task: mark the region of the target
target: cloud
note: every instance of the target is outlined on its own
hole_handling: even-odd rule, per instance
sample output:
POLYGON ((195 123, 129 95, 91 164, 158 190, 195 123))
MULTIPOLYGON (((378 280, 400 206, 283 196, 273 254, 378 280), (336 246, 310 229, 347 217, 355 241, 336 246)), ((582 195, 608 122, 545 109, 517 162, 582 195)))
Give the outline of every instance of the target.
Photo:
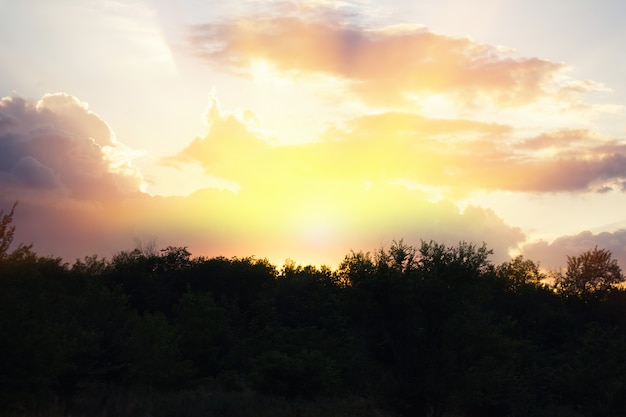
MULTIPOLYGON (((625 182, 624 140, 581 129, 560 129, 532 136, 520 136, 511 126, 458 119, 433 119, 406 112, 389 112, 375 113, 347 120, 339 127, 329 128, 319 142, 289 146, 272 146, 258 131, 258 124, 249 124, 238 115, 220 111, 211 113, 209 133, 168 159, 173 164, 198 163, 210 174, 237 181, 241 187, 236 199, 242 207, 256 207, 251 211, 238 211, 234 218, 247 219, 250 229, 256 229, 259 235, 273 235, 263 225, 277 225, 266 218, 268 207, 273 211, 272 217, 284 222, 281 226, 291 231, 293 253, 319 252, 319 245, 330 254, 349 248, 374 248, 401 236, 413 243, 424 238, 455 244, 460 240, 475 242, 484 241, 497 252, 494 261, 506 260, 509 251, 524 241, 527 236, 519 229, 508 225, 491 210, 470 205, 462 211, 444 196, 471 189, 529 192, 590 191, 604 192, 625 182), (428 187, 444 190, 443 196, 433 199, 428 187)), ((624 252, 623 233, 592 235, 586 232, 574 237, 564 237, 551 244, 544 242, 523 246, 524 254, 549 267, 561 266, 567 257, 597 244, 620 254, 624 252)), ((219 109, 217 98, 213 96, 210 108, 219 109)))
MULTIPOLYGON (((487 242, 497 246, 498 260, 508 256, 508 251, 524 240, 524 234, 518 229, 507 226, 494 212, 471 206, 462 211, 449 201, 408 186, 399 179, 418 176, 426 181, 438 170, 443 154, 434 158, 444 139, 452 136, 467 139, 503 134, 511 130, 506 126, 462 120, 435 120, 408 113, 393 112, 357 118, 348 122, 349 130, 330 129, 320 142, 276 147, 264 134, 255 117, 243 117, 247 112, 222 112, 216 97, 212 95, 207 113, 209 131, 205 137, 195 139, 177 154, 164 159, 164 165, 183 167, 187 164, 200 164, 207 174, 237 183, 238 189, 226 214, 216 209, 220 207, 214 199, 208 208, 216 218, 229 217, 235 220, 230 236, 236 236, 245 229, 239 240, 253 248, 257 239, 279 239, 278 247, 290 246, 294 257, 314 253, 328 257, 354 249, 373 249, 394 239, 403 237, 415 243, 422 239, 444 241, 455 244, 462 240, 487 242)), ((211 197, 192 196, 197 205, 211 197)))
POLYGON ((550 243, 543 240, 536 242, 527 244, 523 246, 523 252, 526 257, 540 262, 544 266, 555 269, 567 267, 567 256, 577 256, 584 252, 592 249, 596 246, 601 249, 606 249, 612 252, 613 258, 617 260, 622 268, 626 269, 626 230, 621 229, 613 232, 607 232, 593 233, 589 231, 584 231, 574 235, 570 235, 559 237, 550 243))
POLYGON ((196 162, 204 166, 207 172, 232 179, 233 174, 236 176, 258 166, 260 161, 264 160, 271 147, 264 139, 259 128, 258 118, 250 111, 235 113, 223 114, 215 92, 211 93, 204 117, 210 133, 204 138, 196 138, 174 157, 163 158, 164 165, 174 166, 180 163, 187 163, 196 162))
MULTIPOLYGON (((380 177, 365 181, 366 167, 357 168, 364 160, 377 161, 376 146, 364 150, 351 166, 349 151, 355 150, 341 141, 329 141, 298 147, 273 146, 251 111, 229 113, 221 110, 216 98, 212 98, 206 115, 209 131, 205 138, 196 138, 178 154, 165 160, 183 170, 188 163, 200 163, 208 173, 239 183, 239 190, 202 189, 187 197, 151 196, 140 192, 141 178, 136 171, 119 169, 109 149, 126 149, 116 139, 106 123, 75 98, 65 95, 46 96, 37 103, 14 96, 0 100, 0 148, 0 207, 9 207, 17 199, 21 200, 15 218, 17 242, 34 243, 37 253, 61 256, 69 261, 95 253, 106 256, 133 246, 135 240, 157 238, 158 244, 186 246, 196 255, 215 256, 263 256, 278 264, 288 257, 306 263, 337 265, 350 250, 373 250, 403 237, 407 243, 418 244, 420 239, 443 241, 454 245, 462 240, 483 241, 496 250, 496 260, 506 259, 509 250, 525 240, 522 231, 507 225, 493 212, 477 207, 461 210, 449 200, 434 201, 428 194, 385 179, 383 162, 378 167, 380 177)), ((411 125, 427 137, 435 137, 446 131, 446 122, 429 120, 404 114, 388 114, 389 123, 406 128, 411 125)), ((451 129, 460 134, 472 134, 477 128, 494 133, 507 128, 450 120, 451 129)), ((404 139, 398 132, 394 152, 399 152, 404 139)), ((360 120, 365 130, 372 121, 360 120)))
MULTIPOLYGON (((189 28, 188 50, 219 70, 253 79, 257 70, 273 81, 283 76, 297 82, 253 90, 251 103, 261 98, 273 117, 288 116, 291 132, 299 119, 308 121, 300 128, 323 133, 315 141, 292 146, 288 137, 275 140, 252 110, 223 111, 213 94, 205 115, 208 132, 182 145, 178 153, 162 158, 163 165, 178 168, 181 175, 198 175, 198 165, 217 187, 198 190, 188 197, 159 197, 142 193, 143 177, 133 164, 134 152, 117 140, 110 126, 84 103, 66 93, 46 95, 37 102, 14 96, 0 99, 0 209, 21 200, 16 217, 19 241, 34 242, 37 251, 73 258, 96 253, 106 256, 133 244, 135 238, 157 238, 160 244, 187 246, 196 255, 267 256, 277 263, 286 258, 336 265, 350 249, 372 250, 403 237, 409 244, 431 239, 453 244, 461 240, 486 243, 495 250, 495 261, 502 261, 527 238, 522 230, 508 225, 492 210, 471 205, 461 209, 453 200, 460 195, 470 201, 472 191, 512 191, 520 194, 626 190, 626 143, 623 138, 595 133, 585 121, 561 128, 558 111, 584 109, 581 96, 607 90, 601 83, 568 78, 566 64, 512 52, 468 38, 450 37, 419 25, 374 26, 375 19, 339 1, 249 2, 241 9, 254 11, 189 28), (330 99, 320 113, 311 110, 319 95, 330 99), (299 83, 309 87, 291 95, 281 89, 299 89, 299 83), (536 108, 556 110, 538 113, 536 108), (195 164, 193 174, 186 169, 195 164)), ((157 60, 165 58, 159 38, 148 32, 142 38, 157 60)), ((149 13, 149 9, 116 7, 107 17, 149 13)), ((562 255, 559 242, 535 246, 562 255)), ((130 19, 108 19, 106 24, 119 22, 125 34, 130 19)), ((128 69, 118 60, 111 60, 117 72, 128 69)))
POLYGON ((506 126, 485 124, 460 120, 429 120, 429 124, 442 130, 425 132, 416 125, 408 127, 399 123, 386 124, 384 119, 397 116, 388 113, 355 120, 353 124, 338 137, 344 138, 343 146, 351 150, 342 153, 344 157, 350 156, 368 170, 374 170, 418 183, 455 189, 459 192, 475 190, 498 190, 528 192, 590 191, 621 184, 626 176, 626 143, 621 139, 602 136, 589 131, 562 129, 527 138, 521 137, 506 126), (362 157, 363 148, 372 158, 362 157))
MULTIPOLYGON (((620 187, 626 179, 626 143, 620 138, 608 137, 583 129, 559 129, 528 137, 522 136, 511 126, 460 119, 434 119, 407 112, 388 112, 374 113, 346 120, 340 126, 330 127, 317 142, 290 146, 273 146, 259 125, 256 117, 250 116, 246 120, 241 114, 212 112, 208 134, 203 138, 197 138, 177 154, 164 160, 170 164, 199 163, 208 174, 236 182, 242 187, 255 186, 264 182, 286 187, 321 181, 403 181, 424 186, 441 187, 456 195, 478 190, 500 190, 522 192, 601 191, 620 187)), ((211 109, 220 109, 216 97, 212 97, 211 109)))
POLYGON ((591 191, 604 189, 608 186, 621 184, 626 176, 626 143, 623 139, 604 136, 587 130, 573 129, 560 129, 526 139, 511 151, 511 176, 516 178, 520 191, 540 191, 544 192, 563 191, 591 191))
POLYGON ((564 76, 567 65, 534 57, 517 57, 509 50, 484 44, 469 38, 453 37, 431 31, 420 25, 403 25, 371 29, 354 22, 360 18, 339 9, 317 4, 308 8, 306 14, 278 2, 262 12, 213 23, 195 25, 190 28, 189 49, 210 64, 240 75, 249 75, 255 62, 266 62, 286 77, 325 76, 344 81, 347 90, 365 102, 377 106, 405 104, 420 95, 443 94, 469 105, 487 100, 500 106, 521 106, 549 97, 556 100, 576 101, 583 93, 605 89, 602 85, 588 81, 573 81, 564 76))
POLYGON ((126 193, 140 192, 142 181, 139 171, 123 156, 128 150, 118 142, 109 126, 99 117, 88 109, 86 104, 67 94, 49 94, 36 102, 16 96, 0 98, 0 181, 4 194, 11 194, 17 199, 23 199, 38 193, 46 193, 47 197, 56 196, 58 201, 65 199, 81 201, 104 201, 126 193))
POLYGON ((21 185, 31 188, 37 188, 50 189, 61 188, 61 184, 59 179, 52 169, 44 165, 36 159, 31 156, 26 156, 16 162, 10 172, 11 176, 19 181, 21 185))
POLYGON ((204 167, 207 173, 238 182, 242 186, 267 179, 280 183, 282 178, 309 180, 316 176, 334 180, 403 181, 414 186, 439 187, 455 195, 482 190, 495 190, 536 193, 557 192, 605 192, 610 189, 622 189, 626 179, 626 140, 602 135, 575 123, 560 127, 558 115, 572 110, 580 120, 580 110, 599 109, 582 102, 584 94, 609 90, 598 82, 572 79, 566 75, 568 65, 534 57, 518 57, 509 49, 483 44, 472 39, 447 36, 416 25, 370 28, 363 24, 363 13, 340 3, 314 2, 272 2, 241 16, 191 27, 189 45, 192 52, 220 69, 244 76, 254 75, 255 68, 270 68, 274 75, 310 82, 328 77, 333 79, 334 106, 341 112, 341 104, 351 102, 355 97, 372 106, 360 114, 354 113, 326 129, 318 142, 295 146, 276 147, 236 117, 218 119, 207 137, 200 138, 169 161, 193 161, 204 167), (433 111, 427 116, 430 99, 444 110, 445 119, 433 111), (554 112, 546 129, 539 127, 544 119, 547 111, 554 112), (533 125, 517 126, 530 115, 533 125), (487 123, 490 117, 501 117, 502 123, 487 123))
MULTIPOLYGON (((106 256, 133 245, 134 239, 156 238, 165 245, 188 246, 194 255, 267 256, 276 264, 289 257, 304 262, 336 264, 351 250, 373 250, 399 238, 416 245, 422 239, 455 244, 462 240, 478 243, 483 241, 495 250, 494 261, 501 262, 527 238, 522 230, 505 223, 494 211, 471 205, 462 210, 448 197, 472 186, 485 189, 557 190, 620 187, 625 180, 622 140, 582 130, 560 130, 520 139, 510 126, 459 119, 433 119, 406 112, 383 112, 357 117, 329 129, 316 143, 277 147, 251 111, 225 112, 213 94, 206 112, 208 134, 193 140, 177 154, 163 159, 165 163, 184 170, 187 164, 200 164, 207 174, 238 184, 236 191, 205 189, 186 197, 154 197, 140 192, 141 176, 126 159, 114 155, 127 149, 116 140, 110 127, 73 96, 46 96, 37 103, 14 96, 0 100, 0 203, 7 208, 16 199, 22 200, 16 218, 19 241, 35 243, 35 250, 72 259, 95 253, 106 256)), ((583 235, 524 246, 524 254, 549 266, 587 241, 618 252, 624 233, 583 235)))

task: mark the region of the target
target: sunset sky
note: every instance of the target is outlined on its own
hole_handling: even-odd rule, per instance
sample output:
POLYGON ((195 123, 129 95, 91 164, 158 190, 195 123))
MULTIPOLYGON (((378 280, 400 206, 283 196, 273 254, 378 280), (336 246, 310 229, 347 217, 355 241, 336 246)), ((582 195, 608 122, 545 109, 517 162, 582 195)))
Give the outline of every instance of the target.
POLYGON ((34 244, 36 253, 63 257, 69 262, 94 253, 104 257, 154 239, 158 246, 186 246, 194 256, 256 256, 280 265, 286 260, 335 267, 350 250, 373 251, 401 238, 410 245, 429 239, 453 245, 463 240, 488 245, 497 264, 520 252, 548 269, 566 265, 567 257, 595 247, 610 249, 626 270, 626 61, 624 54, 626 3, 621 0, 338 1, 74 0, 0 0, 0 208, 6 212, 19 199, 15 220, 17 241, 34 244))

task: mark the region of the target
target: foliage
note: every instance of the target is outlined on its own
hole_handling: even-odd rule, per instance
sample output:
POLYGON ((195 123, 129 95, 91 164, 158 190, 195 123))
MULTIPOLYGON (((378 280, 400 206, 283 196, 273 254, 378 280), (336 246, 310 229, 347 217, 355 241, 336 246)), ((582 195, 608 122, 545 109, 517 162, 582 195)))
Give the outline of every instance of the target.
POLYGON ((522 286, 526 284, 535 284, 540 285, 547 277, 545 273, 541 272, 539 264, 529 259, 524 259, 523 255, 519 255, 510 261, 498 265, 495 270, 497 276, 501 279, 509 283, 513 288, 522 286))
POLYGON ((210 293, 192 292, 188 290, 181 297, 174 309, 174 322, 180 332, 181 337, 180 344, 181 351, 184 357, 189 359, 200 377, 208 377, 228 370, 227 355, 233 344, 230 325, 229 325, 226 310, 217 305, 210 293))
POLYGON ((622 274, 621 269, 616 260, 612 258, 612 253, 608 250, 595 248, 585 252, 578 256, 568 256, 567 269, 565 274, 558 273, 555 280, 556 288, 563 293, 580 295, 595 292, 601 292, 606 291, 612 288, 616 285, 625 281, 626 277, 622 274))
MULTIPOLYGON (((254 409, 258 415, 473 416, 626 415, 626 359, 626 291, 615 285, 624 279, 609 252, 596 249, 569 259, 568 270, 553 287, 545 286, 539 265, 520 256, 500 265, 491 264, 487 247, 464 242, 451 246, 427 241, 414 248, 401 240, 374 252, 350 252, 336 270, 299 265, 289 260, 279 269, 260 258, 193 258, 186 248, 142 246, 104 260, 95 255, 68 265, 58 258, 37 256, 28 246, 9 253, 5 246, 0 271, 0 415, 249 415, 254 409)), ((13 240, 12 211, 3 217, 2 242, 13 240)))
POLYGON ((163 314, 159 312, 155 313, 146 312, 141 316, 134 316, 131 325, 131 332, 127 343, 130 362, 130 377, 133 382, 159 388, 177 388, 192 376, 193 372, 190 361, 182 358, 180 346, 180 335, 175 327, 171 325, 163 314))

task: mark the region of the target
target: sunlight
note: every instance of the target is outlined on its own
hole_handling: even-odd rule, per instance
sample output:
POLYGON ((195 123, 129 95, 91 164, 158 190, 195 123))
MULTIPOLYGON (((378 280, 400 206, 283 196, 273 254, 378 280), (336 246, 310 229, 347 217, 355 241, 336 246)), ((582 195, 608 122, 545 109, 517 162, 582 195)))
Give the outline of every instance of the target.
POLYGON ((134 177, 137 182, 132 184, 138 186, 141 192, 147 192, 148 185, 139 169, 133 163, 135 159, 146 154, 146 151, 142 150, 133 150, 116 141, 114 146, 103 146, 101 150, 103 154, 108 160, 109 166, 109 170, 111 173, 122 174, 129 177, 134 177))
POLYGON ((276 68, 269 61, 260 59, 253 59, 250 64, 253 81, 257 84, 271 86, 283 86, 291 83, 291 80, 287 77, 282 76, 276 68))
POLYGON ((269 62, 264 60, 253 60, 251 64, 252 73, 254 81, 258 83, 269 83, 271 79, 271 71, 269 62))
POLYGON ((293 209, 290 223, 293 230, 295 231, 296 239, 308 245, 315 247, 321 247, 328 246, 340 238, 341 233, 340 208, 326 201, 313 201, 307 196, 294 196, 296 205, 293 209))
POLYGON ((302 230, 301 234, 304 240, 314 245, 322 245, 330 243, 337 237, 336 229, 334 221, 329 214, 323 213, 316 213, 303 219, 302 230))
POLYGON ((416 103, 422 115, 434 118, 453 118, 458 117, 458 105, 448 96, 444 94, 408 94, 409 99, 416 103))
POLYGON ((437 186, 430 185, 426 184, 421 184, 417 182, 406 179, 396 179, 398 180, 389 181, 390 184, 394 184, 403 186, 408 190, 422 193, 424 197, 424 200, 432 203, 436 203, 442 201, 446 196, 449 192, 449 187, 437 186))
POLYGON ((233 194, 239 193, 240 186, 237 182, 215 176, 208 175, 202 167, 196 164, 187 164, 183 167, 159 171, 146 179, 146 184, 145 191, 152 196, 188 196, 200 190, 209 189, 227 191, 233 194))
POLYGON ((351 249, 368 249, 399 238, 486 241, 503 260, 510 248, 518 248, 533 239, 550 245, 550 259, 565 258, 566 242, 579 240, 579 232, 591 232, 598 246, 626 246, 626 219, 624 215, 626 174, 625 87, 619 73, 619 13, 611 13, 613 27, 580 33, 581 22, 596 24, 602 19, 586 19, 594 7, 586 8, 581 20, 558 19, 557 8, 541 15, 542 7, 511 0, 486 0, 476 18, 467 19, 476 7, 455 0, 429 5, 405 1, 250 1, 210 3, 188 0, 180 2, 107 0, 92 2, 34 0, 38 7, 0 0, 8 36, 0 45, 3 76, 0 80, 0 200, 32 202, 42 214, 28 208, 28 239, 50 254, 58 248, 70 259, 125 244, 133 230, 145 231, 165 242, 203 248, 201 255, 253 255, 300 259, 335 259, 351 249), (116 209, 115 215, 88 212, 79 224, 76 213, 56 211, 55 206, 79 207, 84 204, 116 209), (549 37, 561 23, 560 37, 549 37))

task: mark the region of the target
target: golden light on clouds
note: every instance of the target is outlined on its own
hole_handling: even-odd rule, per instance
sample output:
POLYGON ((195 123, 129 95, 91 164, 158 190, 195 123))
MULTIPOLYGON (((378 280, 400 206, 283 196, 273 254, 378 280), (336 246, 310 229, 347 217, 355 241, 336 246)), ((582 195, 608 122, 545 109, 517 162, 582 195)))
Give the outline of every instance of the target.
POLYGON ((557 94, 570 87, 558 84, 559 74, 568 68, 562 64, 536 58, 514 58, 500 48, 481 44, 469 38, 457 38, 431 32, 423 26, 408 26, 367 30, 337 21, 308 21, 295 16, 268 17, 253 16, 254 25, 248 20, 199 25, 194 28, 191 40, 199 55, 214 65, 222 65, 227 69, 237 72, 245 70, 249 62, 253 62, 252 73, 259 73, 259 67, 276 69, 286 75, 325 74, 349 80, 349 91, 371 104, 403 104, 412 95, 446 94, 468 103, 488 99, 503 106, 517 106, 529 103, 545 95, 557 94))
MULTIPOLYGON (((19 198, 30 222, 24 236, 54 250, 53 236, 66 236, 63 257, 91 248, 113 250, 116 241, 155 236, 165 244, 189 246, 210 255, 268 256, 278 263, 285 258, 335 264, 351 249, 372 249, 395 239, 486 242, 503 261, 511 250, 519 250, 536 231, 518 227, 515 208, 486 197, 514 198, 576 194, 609 200, 626 189, 626 139, 596 128, 597 120, 622 113, 624 106, 605 101, 591 102, 588 97, 605 97, 611 90, 600 81, 576 78, 570 63, 524 54, 470 37, 437 32, 420 23, 383 22, 352 4, 328 2, 275 2, 243 4, 238 12, 195 18, 172 31, 158 25, 170 16, 153 12, 147 5, 126 6, 111 1, 104 23, 134 38, 127 50, 146 52, 159 71, 173 77, 188 67, 193 79, 185 88, 204 99, 209 92, 200 132, 170 126, 161 136, 154 126, 134 127, 118 138, 109 124, 80 99, 69 93, 42 94, 34 100, 10 95, 0 100, 0 199, 6 205, 19 198), (134 29, 128 17, 145 16, 147 22, 134 29), (139 168, 148 157, 153 161, 151 175, 139 168)), ((163 128, 175 111, 200 112, 203 102, 192 108, 162 81, 125 118, 139 117, 163 128)), ((147 70, 140 87, 118 87, 120 98, 147 93, 151 72, 147 70)), ((133 59, 131 68, 145 70, 141 59, 133 59)), ((112 120, 120 115, 113 111, 105 119, 112 120)))

